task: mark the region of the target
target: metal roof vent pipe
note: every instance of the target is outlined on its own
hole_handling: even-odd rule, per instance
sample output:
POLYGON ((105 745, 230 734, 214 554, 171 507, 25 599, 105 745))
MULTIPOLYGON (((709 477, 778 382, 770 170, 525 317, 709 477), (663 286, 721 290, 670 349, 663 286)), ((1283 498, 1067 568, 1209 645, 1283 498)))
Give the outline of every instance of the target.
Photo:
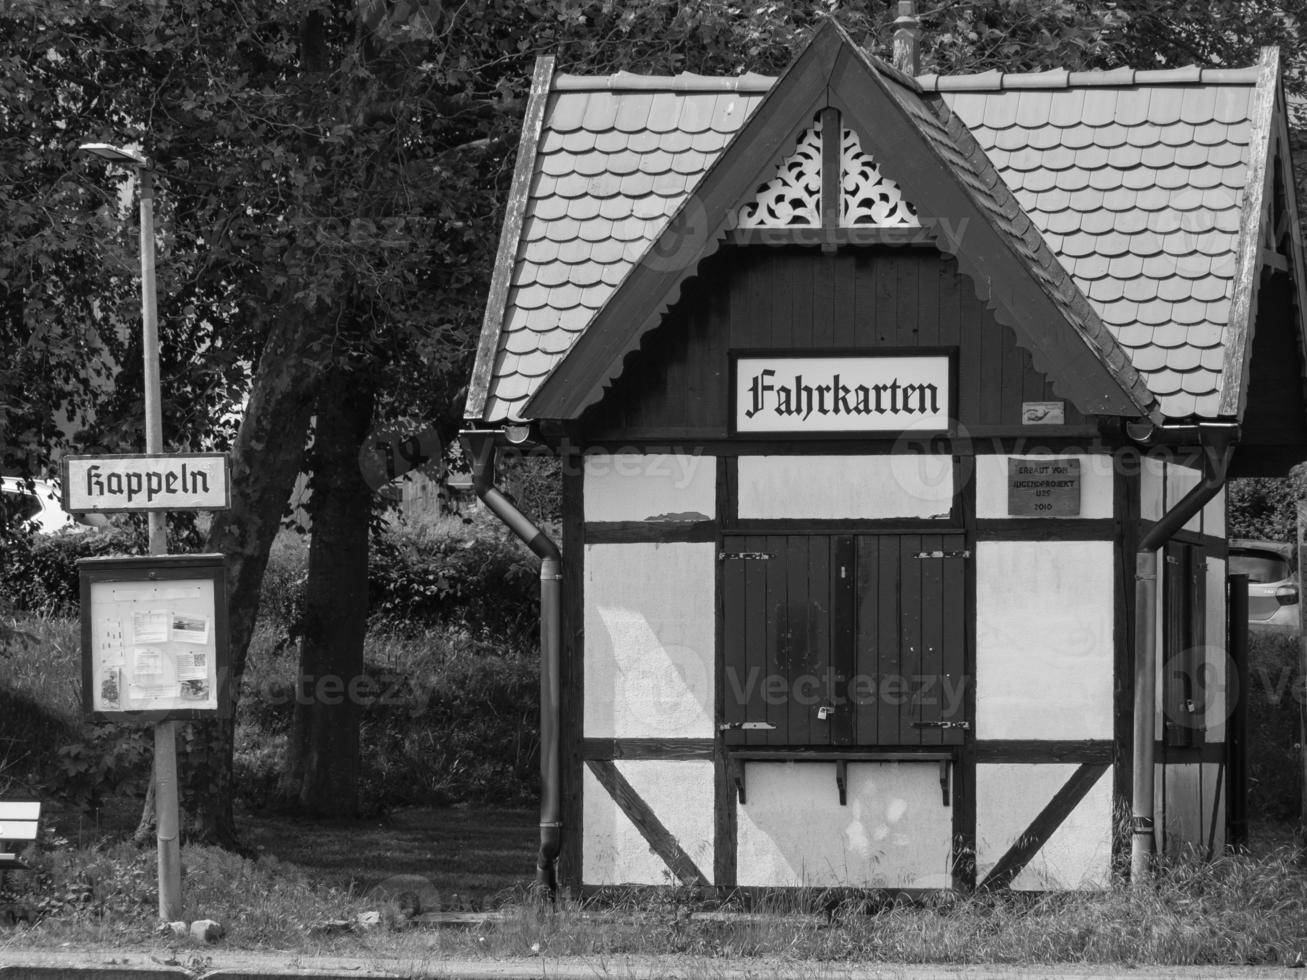
POLYGON ((541 781, 540 844, 537 862, 537 883, 553 902, 557 895, 557 864, 562 841, 561 774, 559 743, 559 686, 561 587, 561 553, 556 544, 493 485, 495 444, 500 433, 494 430, 472 430, 459 433, 471 461, 473 488, 478 498, 540 559, 540 749, 541 781))
POLYGON ((918 69, 919 43, 921 29, 915 0, 901 0, 898 4, 898 15, 894 23, 893 48, 892 63, 894 68, 911 78, 916 76, 918 69))

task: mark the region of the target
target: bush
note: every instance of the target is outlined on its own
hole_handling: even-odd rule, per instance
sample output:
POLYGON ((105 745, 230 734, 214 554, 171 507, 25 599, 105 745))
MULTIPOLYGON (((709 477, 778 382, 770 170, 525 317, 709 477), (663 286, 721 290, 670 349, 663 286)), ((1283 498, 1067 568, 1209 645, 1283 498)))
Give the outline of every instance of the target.
POLYGON ((1276 820, 1294 820, 1300 812, 1301 770, 1299 714, 1303 691, 1297 636, 1284 634, 1252 632, 1249 645, 1249 684, 1251 689, 1247 694, 1248 728, 1249 813, 1263 819, 1276 820))
POLYGON ((528 637, 539 623, 538 560, 519 542, 501 535, 481 534, 468 538, 440 535, 393 533, 382 538, 373 548, 369 574, 369 596, 373 618, 390 629, 439 625, 461 625, 473 632, 515 637, 528 637))
MULTIPOLYGON (((527 640, 538 627, 538 561, 522 544, 500 532, 476 527, 466 534, 400 525, 374 537, 370 549, 368 584, 370 613, 373 625, 385 632, 425 632, 434 627, 453 626, 514 641, 527 640)), ((260 619, 283 635, 296 633, 304 609, 309 547, 308 540, 284 534, 271 552, 261 591, 260 619)))
MULTIPOLYGON (((444 804, 492 801, 504 805, 530 802, 538 797, 538 673, 536 656, 516 645, 474 637, 459 628, 440 627, 421 637, 370 632, 367 643, 361 731, 361 798, 377 808, 413 803, 444 804)), ((258 633, 243 681, 235 760, 238 787, 245 802, 258 807, 269 803, 284 769, 286 745, 295 709, 296 656, 271 653, 268 633, 258 633)))
POLYGON ((83 558, 139 553, 142 549, 138 534, 130 529, 110 526, 78 532, 64 532, 56 534, 35 534, 24 529, 9 529, 0 544, 4 556, 3 576, 0 580, 0 594, 18 610, 47 612, 57 615, 75 614, 79 604, 79 580, 76 561, 83 558))
POLYGON ((48 792, 83 813, 92 814, 99 810, 107 798, 114 796, 143 796, 150 777, 153 743, 151 732, 147 729, 105 723, 84 725, 79 740, 62 745, 58 749, 59 765, 47 783, 48 792))

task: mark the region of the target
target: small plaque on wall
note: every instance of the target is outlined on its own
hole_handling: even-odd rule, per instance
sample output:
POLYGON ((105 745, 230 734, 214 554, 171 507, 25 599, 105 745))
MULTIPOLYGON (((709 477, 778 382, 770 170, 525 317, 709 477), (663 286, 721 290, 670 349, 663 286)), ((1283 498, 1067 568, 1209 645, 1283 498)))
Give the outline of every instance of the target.
POLYGON ((1065 414, 1064 403, 1060 401, 1053 401, 1049 402, 1022 402, 1022 421, 1024 425, 1065 425, 1065 414))
POLYGON ((1070 458, 1020 459, 1011 457, 1008 462, 1008 515, 1016 517, 1077 517, 1081 511, 1081 480, 1080 459, 1070 458))

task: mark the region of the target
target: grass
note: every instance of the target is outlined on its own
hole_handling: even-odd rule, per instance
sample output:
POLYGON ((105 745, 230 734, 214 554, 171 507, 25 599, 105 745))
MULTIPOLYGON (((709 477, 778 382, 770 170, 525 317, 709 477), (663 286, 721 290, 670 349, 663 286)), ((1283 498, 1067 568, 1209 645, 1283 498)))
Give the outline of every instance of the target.
MULTIPOLYGON (((299 834, 303 856, 314 868, 268 855, 253 860, 208 848, 183 848, 187 917, 215 917, 230 929, 223 945, 243 949, 400 958, 651 955, 936 964, 1290 965, 1307 949, 1307 880, 1298 850, 1282 846, 1258 855, 1226 856, 1210 862, 1182 859, 1164 862, 1152 889, 1100 892, 953 897, 917 904, 846 902, 831 907, 822 890, 787 892, 759 900, 755 915, 704 917, 695 914, 708 904, 691 892, 675 888, 619 890, 588 902, 562 900, 554 910, 541 905, 526 888, 531 845, 526 814, 492 816, 468 811, 421 814, 375 833, 368 827, 353 828, 364 855, 385 851, 392 867, 431 872, 443 901, 460 875, 499 874, 511 885, 494 898, 502 913, 466 929, 407 927, 396 903, 367 894, 361 879, 344 888, 349 863, 329 845, 343 837, 339 829, 312 825, 263 826, 252 838, 284 843, 288 834, 299 834), (382 927, 370 933, 323 934, 323 922, 350 920, 368 909, 381 912, 382 927)), ((48 914, 38 922, 0 933, 0 950, 96 944, 99 948, 160 948, 154 929, 153 853, 121 844, 102 849, 58 850, 40 855, 41 896, 29 896, 48 914)))

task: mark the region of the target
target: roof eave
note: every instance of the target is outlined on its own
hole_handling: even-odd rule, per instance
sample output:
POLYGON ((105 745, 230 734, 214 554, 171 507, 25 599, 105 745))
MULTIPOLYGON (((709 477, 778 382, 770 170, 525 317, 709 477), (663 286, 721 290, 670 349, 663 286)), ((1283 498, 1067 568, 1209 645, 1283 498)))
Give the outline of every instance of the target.
POLYGON ((486 409, 515 267, 534 172, 535 160, 554 74, 555 60, 551 54, 537 57, 524 116, 523 127, 497 252, 478 347, 468 391, 464 414, 467 419, 483 419, 486 409))
POLYGON ((1243 201, 1227 338, 1221 376, 1221 393, 1218 416, 1242 419, 1247 401, 1247 378, 1251 361, 1263 238, 1269 209, 1268 192, 1273 178, 1272 153, 1280 85, 1280 64, 1278 48, 1263 48, 1261 56, 1260 73, 1252 116, 1249 149, 1249 172, 1243 201))

